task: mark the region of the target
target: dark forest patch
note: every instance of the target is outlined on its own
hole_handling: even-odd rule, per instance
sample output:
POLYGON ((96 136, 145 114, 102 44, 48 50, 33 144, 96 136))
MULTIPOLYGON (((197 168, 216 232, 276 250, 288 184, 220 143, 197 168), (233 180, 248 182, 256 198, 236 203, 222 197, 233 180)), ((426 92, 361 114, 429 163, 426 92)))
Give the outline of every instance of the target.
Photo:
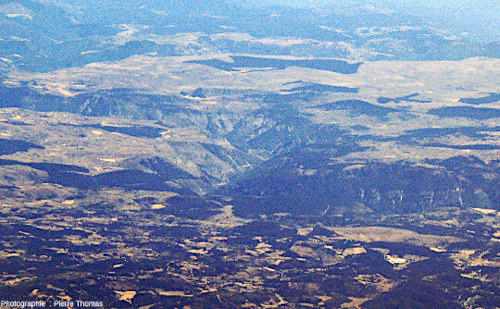
POLYGON ((81 125, 70 125, 72 126, 86 128, 92 128, 101 129, 105 131, 114 133, 118 133, 134 137, 155 138, 161 137, 161 134, 164 130, 160 128, 147 126, 134 126, 130 127, 112 126, 97 124, 85 124, 81 125))
POLYGON ((415 99, 413 98, 419 96, 419 93, 415 93, 405 96, 393 98, 385 97, 379 97, 377 100, 378 103, 384 104, 392 102, 395 103, 407 102, 422 103, 428 103, 432 101, 427 100, 423 100, 415 99))
POLYGON ((328 111, 337 110, 343 110, 348 111, 351 115, 355 116, 366 115, 378 117, 384 117, 391 113, 400 111, 397 109, 379 106, 364 101, 358 100, 344 100, 342 101, 334 102, 322 105, 316 106, 315 108, 328 111))
POLYGON ((488 136, 488 134, 482 132, 500 132, 500 126, 492 127, 480 126, 478 127, 467 127, 445 128, 430 128, 411 130, 405 132, 405 134, 400 138, 413 138, 418 139, 431 138, 435 138, 444 137, 450 135, 464 135, 473 138, 483 138, 488 136))
POLYGON ((11 154, 18 152, 25 152, 31 149, 45 149, 42 146, 27 142, 19 140, 0 139, 0 155, 4 155, 11 154))
POLYGON ((102 187, 118 187, 131 190, 173 191, 183 194, 194 194, 190 190, 172 186, 166 183, 170 179, 158 174, 149 173, 139 170, 129 169, 109 172, 96 175, 89 175, 90 171, 83 167, 62 164, 48 163, 29 163, 12 160, 8 160, 0 159, 0 166, 5 165, 17 165, 28 166, 48 173, 48 177, 47 182, 69 187, 74 187, 82 189, 96 189, 102 187))
POLYGON ((423 309, 432 308, 455 309, 462 308, 458 303, 453 300, 455 295, 452 295, 440 289, 436 289, 435 285, 419 280, 414 280, 412 279, 399 285, 389 292, 384 293, 369 301, 363 304, 363 308, 371 309, 372 308, 384 308, 389 309, 406 308, 423 309))
POLYGON ((493 103, 500 101, 500 93, 493 93, 489 95, 484 97, 474 98, 462 98, 458 101, 466 104, 477 105, 493 103))
POLYGON ((479 108, 468 106, 450 106, 452 107, 447 107, 432 109, 428 111, 428 114, 435 115, 442 118, 447 118, 462 117, 466 118, 482 120, 500 117, 500 109, 492 108, 479 108))
POLYGON ((431 147, 447 148, 451 149, 464 150, 470 149, 468 150, 495 150, 500 149, 500 146, 496 145, 488 144, 479 144, 459 145, 451 145, 439 143, 427 143, 429 144, 425 144, 422 146, 431 147))
POLYGON ((288 92, 297 92, 295 91, 303 92, 307 92, 322 93, 326 92, 347 93, 358 93, 359 89, 357 88, 346 87, 340 86, 334 86, 330 85, 311 82, 304 83, 300 82, 302 84, 301 86, 297 86, 292 88, 283 90, 283 91, 288 92))
POLYGON ((351 64, 345 61, 330 59, 298 60, 292 60, 273 58, 267 58, 244 56, 231 56, 233 62, 227 62, 219 59, 201 60, 195 60, 185 62, 187 63, 195 63, 205 65, 227 71, 234 71, 238 68, 264 68, 285 69, 292 66, 307 68, 330 71, 345 74, 355 74, 362 63, 357 63, 351 64))

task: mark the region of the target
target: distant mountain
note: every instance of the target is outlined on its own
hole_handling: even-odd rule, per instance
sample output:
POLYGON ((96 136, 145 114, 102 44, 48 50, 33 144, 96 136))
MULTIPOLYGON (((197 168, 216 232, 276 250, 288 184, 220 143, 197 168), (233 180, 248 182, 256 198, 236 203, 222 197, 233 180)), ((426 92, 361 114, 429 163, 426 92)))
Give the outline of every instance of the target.
POLYGON ((233 1, 116 1, 96 2, 59 0, 55 1, 16 0, 11 2, 0 4, 0 70, 7 71, 15 67, 32 71, 50 71, 58 68, 79 66, 90 63, 123 59, 134 55, 153 54, 161 56, 207 54, 218 52, 242 54, 284 55, 344 58, 355 60, 394 60, 398 59, 419 60, 454 60, 477 56, 499 57, 500 53, 498 42, 481 43, 475 40, 473 34, 465 34, 458 27, 446 27, 412 10, 398 11, 365 6, 343 5, 319 11, 313 8, 294 8, 279 6, 265 6, 249 7, 233 1), (180 35, 195 37, 189 44, 173 37, 180 35))

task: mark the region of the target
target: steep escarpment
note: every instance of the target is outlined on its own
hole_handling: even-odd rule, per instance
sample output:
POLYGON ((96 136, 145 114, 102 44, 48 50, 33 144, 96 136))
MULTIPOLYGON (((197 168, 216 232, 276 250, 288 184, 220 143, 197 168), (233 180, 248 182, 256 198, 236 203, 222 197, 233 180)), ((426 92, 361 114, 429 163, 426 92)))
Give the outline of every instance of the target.
POLYGON ((394 214, 415 213, 437 209, 441 207, 457 207, 461 208, 474 207, 499 209, 498 196, 499 189, 497 184, 499 172, 498 162, 485 163, 475 158, 457 157, 446 160, 435 160, 426 164, 411 164, 403 162, 386 163, 373 161, 360 161, 348 163, 336 163, 335 153, 320 152, 309 149, 283 154, 268 161, 235 181, 226 190, 237 197, 235 201, 235 210, 238 215, 245 217, 255 217, 277 213, 289 213, 294 216, 321 216, 336 215, 340 213, 365 213, 369 212, 394 214))

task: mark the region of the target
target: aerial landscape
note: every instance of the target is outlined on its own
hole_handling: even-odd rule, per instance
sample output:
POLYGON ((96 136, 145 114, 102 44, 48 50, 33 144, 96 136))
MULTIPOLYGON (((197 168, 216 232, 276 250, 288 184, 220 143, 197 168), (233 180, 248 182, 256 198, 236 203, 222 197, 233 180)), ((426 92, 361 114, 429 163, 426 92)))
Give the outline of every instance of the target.
POLYGON ((445 0, 437 4, 424 0, 314 1, 228 0, 224 1, 94 0, 0 0, 0 308, 500 308, 500 3, 487 0, 471 1, 445 0))

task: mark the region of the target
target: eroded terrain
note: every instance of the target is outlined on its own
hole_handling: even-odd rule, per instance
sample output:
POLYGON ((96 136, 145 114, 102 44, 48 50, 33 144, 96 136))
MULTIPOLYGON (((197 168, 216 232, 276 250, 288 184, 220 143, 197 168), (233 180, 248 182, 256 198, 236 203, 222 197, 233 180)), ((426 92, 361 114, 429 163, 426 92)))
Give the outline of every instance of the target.
POLYGON ((500 84, 498 35, 494 32, 498 9, 493 1, 458 7, 416 5, 401 10, 402 4, 348 1, 323 7, 259 6, 256 1, 136 1, 15 0, 0 3, 0 300, 97 301, 109 308, 496 308, 500 307, 500 289, 500 84))
POLYGON ((266 60, 228 71, 194 59, 142 57, 46 73, 13 73, 2 87, 6 95, 0 113, 0 145, 1 239, 0 264, 2 271, 0 297, 27 299, 100 300, 108 307, 164 308, 169 307, 361 307, 365 308, 422 307, 431 302, 445 307, 493 308, 499 303, 499 152, 497 84, 491 82, 499 75, 497 59, 477 58, 454 62, 364 62, 352 73, 305 67, 280 67, 266 60), (447 76, 447 80, 436 78, 438 72, 447 76), (95 76, 107 82, 94 84, 95 76))

